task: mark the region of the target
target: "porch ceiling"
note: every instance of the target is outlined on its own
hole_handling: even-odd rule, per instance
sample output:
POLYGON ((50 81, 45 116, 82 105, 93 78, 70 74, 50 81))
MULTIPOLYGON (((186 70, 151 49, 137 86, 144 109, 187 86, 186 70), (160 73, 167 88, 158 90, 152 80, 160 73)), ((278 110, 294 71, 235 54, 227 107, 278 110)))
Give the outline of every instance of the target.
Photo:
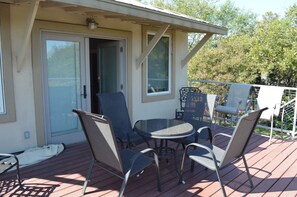
MULTIPOLYGON (((160 27, 166 25, 170 25, 170 29, 180 30, 186 32, 206 33, 227 35, 227 28, 222 27, 191 17, 181 14, 147 5, 141 3, 136 1, 118 0, 83 0, 85 1, 77 0, 40 0, 40 7, 45 8, 59 8, 67 12, 83 14, 83 15, 96 17, 98 16, 102 16, 105 18, 111 18, 143 25, 147 25, 156 27, 160 27)), ((16 3, 29 2, 33 0, 0 0, 0 2, 11 3, 16 3)))

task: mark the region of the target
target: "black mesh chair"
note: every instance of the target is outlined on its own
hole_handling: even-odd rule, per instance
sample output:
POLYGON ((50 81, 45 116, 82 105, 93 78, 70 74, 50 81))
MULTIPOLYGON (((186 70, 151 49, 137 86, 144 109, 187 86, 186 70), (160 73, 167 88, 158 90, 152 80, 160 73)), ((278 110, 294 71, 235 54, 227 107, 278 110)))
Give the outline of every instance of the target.
POLYGON ((157 180, 158 190, 161 191, 158 157, 154 149, 148 148, 144 150, 140 151, 134 151, 127 149, 123 149, 119 150, 117 144, 112 125, 108 118, 106 116, 89 113, 77 110, 73 110, 79 117, 81 123, 93 156, 90 165, 84 184, 83 191, 84 195, 94 164, 95 164, 105 170, 117 176, 123 180, 122 185, 119 192, 119 196, 123 195, 129 177, 139 173, 145 168, 155 163, 156 170, 157 174, 157 180), (144 155, 147 153, 153 153, 154 158, 144 155))
POLYGON ((100 109, 100 113, 108 117, 111 121, 115 134, 116 138, 121 142, 123 148, 124 147, 129 147, 138 145, 144 142, 146 142, 149 148, 148 139, 144 138, 136 133, 132 127, 126 104, 125 98, 122 92, 116 92, 114 93, 101 93, 97 94, 99 99, 100 109))
POLYGON ((184 110, 182 120, 191 124, 197 132, 194 134, 185 138, 174 140, 176 142, 183 145, 183 147, 188 144, 194 142, 196 142, 203 143, 208 140, 211 140, 212 138, 211 130, 213 114, 217 96, 216 95, 199 93, 197 92, 189 92, 184 106, 184 110), (202 132, 203 130, 207 130, 209 132, 202 132))
POLYGON ((200 93, 202 91, 197 87, 181 87, 179 91, 180 99, 179 97, 180 105, 180 109, 178 110, 176 110, 175 118, 178 119, 182 119, 184 111, 184 109, 186 101, 188 94, 192 92, 196 92, 200 93))
POLYGON ((248 168, 246 160, 244 156, 246 147, 252 134, 263 111, 268 108, 264 108, 244 115, 240 118, 234 131, 232 135, 228 135, 224 133, 220 133, 216 134, 213 138, 214 143, 215 138, 219 136, 224 136, 230 138, 230 140, 225 150, 218 147, 213 143, 211 146, 207 146, 200 144, 196 143, 192 143, 186 146, 183 156, 181 167, 180 183, 184 182, 182 176, 183 169, 186 156, 188 156, 192 161, 192 171, 194 166, 194 162, 196 162, 211 170, 216 171, 216 173, 222 189, 223 195, 226 196, 226 193, 222 182, 220 177, 219 170, 228 164, 235 162, 239 159, 243 159, 243 160, 251 187, 253 187, 253 185, 248 168))
POLYGON ((10 154, 0 153, 0 175, 1 175, 5 173, 11 169, 15 167, 16 169, 17 178, 19 185, 19 186, 21 189, 23 188, 21 183, 19 169, 19 161, 16 155, 10 154))

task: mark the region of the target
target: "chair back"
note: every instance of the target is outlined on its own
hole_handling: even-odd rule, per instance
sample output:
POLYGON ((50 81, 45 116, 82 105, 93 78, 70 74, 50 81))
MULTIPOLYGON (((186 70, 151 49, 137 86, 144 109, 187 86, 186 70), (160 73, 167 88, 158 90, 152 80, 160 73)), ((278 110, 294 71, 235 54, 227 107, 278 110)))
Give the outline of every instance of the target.
POLYGON ((268 107, 268 110, 262 113, 261 118, 261 119, 270 120, 272 115, 276 115, 277 116, 279 115, 282 98, 284 89, 283 87, 269 86, 261 86, 258 94, 257 101, 257 108, 260 109, 266 107, 268 107))
POLYGON ((195 92, 189 92, 187 96, 187 97, 184 109, 183 120, 187 122, 191 123, 196 130, 204 126, 211 126, 213 112, 215 99, 216 95, 209 95, 201 93, 195 92))
POLYGON ((179 91, 180 97, 180 109, 183 110, 184 110, 185 104, 187 97, 190 92, 196 92, 200 93, 202 91, 197 87, 181 87, 179 91))
POLYGON ((220 164, 220 167, 225 165, 225 164, 229 163, 235 159, 238 158, 244 154, 245 149, 254 130, 261 115, 263 111, 267 110, 267 108, 266 108, 248 113, 242 116, 239 120, 234 131, 225 151, 225 154, 220 164))
POLYGON ((238 110, 243 111, 245 111, 247 107, 247 103, 250 92, 252 86, 249 84, 232 84, 230 87, 227 98, 227 101, 226 106, 235 107, 237 108, 238 106, 238 110), (239 102, 241 102, 239 106, 238 105, 239 102))
POLYGON ((116 136, 117 137, 121 139, 123 138, 127 138, 128 133, 133 131, 133 129, 130 120, 126 103, 125 98, 122 92, 116 92, 114 93, 101 93, 97 94, 99 99, 100 113, 108 117, 110 120, 113 126, 114 131, 116 136))
POLYGON ((119 172, 124 173, 121 160, 119 151, 117 146, 117 142, 110 122, 106 116, 89 113, 78 110, 73 110, 73 112, 77 113, 79 117, 81 123, 86 137, 89 145, 91 149, 93 157, 97 162, 102 163, 110 167, 119 172))

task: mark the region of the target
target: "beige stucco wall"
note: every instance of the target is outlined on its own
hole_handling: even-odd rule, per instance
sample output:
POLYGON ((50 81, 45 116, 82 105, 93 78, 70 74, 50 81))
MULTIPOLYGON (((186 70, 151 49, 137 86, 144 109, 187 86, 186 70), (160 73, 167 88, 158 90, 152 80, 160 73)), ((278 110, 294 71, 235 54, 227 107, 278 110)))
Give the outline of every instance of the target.
MULTIPOLYGON (((175 82, 175 99, 166 100, 158 102, 142 103, 141 93, 142 91, 141 80, 142 74, 141 67, 136 66, 136 59, 140 56, 142 48, 141 44, 142 36, 142 29, 140 25, 113 19, 96 18, 101 28, 105 29, 122 30, 131 32, 132 38, 132 51, 128 52, 131 56, 131 62, 128 66, 132 72, 132 77, 130 85, 127 96, 129 101, 129 109, 132 123, 140 119, 155 118, 161 117, 164 118, 174 118, 175 110, 179 105, 178 100, 178 89, 187 84, 187 66, 181 66, 180 62, 187 52, 187 34, 180 32, 176 32, 174 46, 178 46, 175 57, 176 67, 174 68, 175 82)), ((14 75, 14 85, 16 109, 16 122, 0 124, 0 130, 1 134, 0 143, 0 152, 14 152, 23 150, 32 147, 37 146, 37 132, 44 132, 42 131, 37 131, 35 124, 36 119, 34 99, 34 90, 31 47, 31 41, 27 48, 24 62, 21 71, 17 73, 15 61, 13 65, 14 75), (30 138, 25 140, 24 137, 24 131, 30 131, 30 138)), ((24 6, 12 6, 11 11, 12 48, 14 58, 21 46, 24 32, 24 25, 27 19, 26 13, 29 9, 24 6)), ((78 14, 72 14, 59 10, 47 10, 39 9, 37 16, 38 20, 57 21, 78 26, 85 29, 85 35, 94 34, 94 32, 90 32, 85 26, 85 16, 78 14)))
POLYGON ((36 134, 35 123, 34 100, 32 74, 31 47, 30 42, 26 51, 25 60, 22 65, 22 71, 17 73, 16 64, 16 52, 21 48, 20 44, 22 39, 24 39, 24 35, 23 29, 25 28, 24 24, 24 20, 26 17, 24 10, 19 6, 15 6, 11 8, 11 33, 13 61, 13 72, 15 97, 16 113, 16 122, 12 122, 8 123, 0 124, 0 130, 1 134, 0 141, 0 152, 12 152, 19 151, 23 150, 27 148, 36 146, 36 134), (30 131, 30 139, 24 139, 24 131, 30 131))

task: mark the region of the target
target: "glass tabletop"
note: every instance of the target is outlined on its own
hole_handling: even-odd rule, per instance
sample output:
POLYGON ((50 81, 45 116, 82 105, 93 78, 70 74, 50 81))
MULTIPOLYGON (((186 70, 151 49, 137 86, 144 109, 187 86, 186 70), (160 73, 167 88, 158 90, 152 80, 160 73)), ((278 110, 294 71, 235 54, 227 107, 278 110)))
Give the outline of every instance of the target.
POLYGON ((171 119, 150 119, 146 120, 140 120, 135 123, 135 129, 137 133, 143 136, 152 138, 165 139, 173 139, 186 137, 192 135, 195 131, 190 123, 185 122, 181 120, 171 119))

